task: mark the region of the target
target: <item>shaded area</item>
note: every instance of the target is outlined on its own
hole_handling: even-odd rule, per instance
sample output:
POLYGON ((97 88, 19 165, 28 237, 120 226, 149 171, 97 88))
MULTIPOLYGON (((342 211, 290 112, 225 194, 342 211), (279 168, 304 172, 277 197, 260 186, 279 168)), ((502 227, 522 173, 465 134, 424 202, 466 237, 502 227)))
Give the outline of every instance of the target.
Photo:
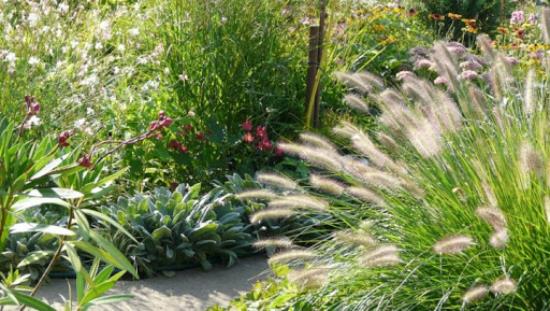
MULTIPOLYGON (((234 266, 230 268, 216 267, 211 271, 205 272, 199 269, 193 269, 176 272, 175 277, 157 277, 136 281, 120 281, 109 294, 134 294, 134 299, 116 304, 98 306, 95 310, 179 310, 202 310, 215 304, 225 305, 234 297, 249 289, 254 282, 267 276, 267 260, 262 255, 242 259, 234 266)), ((58 309, 62 309, 63 297, 67 298, 68 292, 68 281, 74 289, 74 280, 55 279, 50 282, 37 294, 58 309)))

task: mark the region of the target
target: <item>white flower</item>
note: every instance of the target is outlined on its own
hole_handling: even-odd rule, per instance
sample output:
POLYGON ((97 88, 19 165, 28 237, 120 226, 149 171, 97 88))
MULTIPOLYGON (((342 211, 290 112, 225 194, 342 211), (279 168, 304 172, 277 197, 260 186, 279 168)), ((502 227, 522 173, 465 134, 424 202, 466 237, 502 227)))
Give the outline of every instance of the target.
POLYGON ((129 30, 129 34, 134 37, 138 36, 140 32, 138 28, 132 28, 129 30))
POLYGON ((31 27, 35 27, 38 23, 40 19, 40 15, 39 15, 35 13, 30 13, 28 17, 29 26, 31 27))
POLYGON ((110 21, 102 21, 99 25, 100 34, 103 39, 103 40, 107 40, 111 39, 112 35, 111 30, 111 26, 109 22, 110 21))
POLYGON ((65 3, 61 3, 60 5, 59 3, 58 9, 61 14, 66 14, 69 10, 69 5, 65 3))
POLYGON ((41 124, 41 120, 38 116, 34 115, 27 120, 23 126, 25 129, 29 129, 33 127, 34 126, 38 126, 41 124))
POLYGON ((97 42, 94 46, 94 47, 96 50, 100 50, 103 49, 103 44, 101 42, 97 42))
POLYGON ((87 115, 91 115, 95 113, 95 112, 92 108, 88 107, 86 111, 87 115))
POLYGON ((40 61, 37 57, 33 56, 31 56, 28 61, 29 65, 34 66, 38 65, 40 62, 40 61))
POLYGON ((125 45, 124 44, 120 44, 117 46, 117 50, 122 53, 124 53, 126 49, 125 45))
POLYGON ((86 124, 86 119, 82 118, 77 120, 74 122, 74 127, 82 130, 86 124))
POLYGON ((17 58, 15 54, 16 53, 10 52, 8 52, 5 56, 5 58, 4 58, 6 62, 13 63, 17 60, 17 58))

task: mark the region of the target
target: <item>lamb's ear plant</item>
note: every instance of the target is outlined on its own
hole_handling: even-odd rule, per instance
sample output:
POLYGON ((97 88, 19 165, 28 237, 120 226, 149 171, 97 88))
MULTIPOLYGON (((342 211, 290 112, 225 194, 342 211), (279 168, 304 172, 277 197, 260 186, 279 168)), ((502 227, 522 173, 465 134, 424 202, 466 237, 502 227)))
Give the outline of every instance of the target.
MULTIPOLYGON (((477 38, 481 56, 474 55, 457 43, 437 43, 424 61, 439 77, 432 83, 411 72, 400 72, 401 86, 388 89, 377 76, 365 73, 340 74, 339 78, 353 88, 353 93, 346 98, 350 105, 364 113, 370 105, 376 105, 381 111, 377 130, 369 132, 344 121, 334 129, 334 134, 350 142, 349 147, 341 150, 322 137, 304 136, 302 143, 279 143, 286 153, 300 157, 319 169, 306 186, 279 176, 259 175, 260 181, 273 190, 242 193, 242 198, 266 200, 271 207, 250 216, 256 222, 315 211, 350 220, 348 225, 312 250, 288 250, 271 258, 271 263, 277 270, 281 263, 288 263, 291 269, 275 292, 272 283, 265 286, 269 289, 251 299, 267 308, 314 309, 320 306, 328 310, 415 310, 419 309, 546 310, 550 308, 550 94, 550 55, 526 70, 514 67, 514 60, 493 49, 489 37, 482 35, 477 38), (350 197, 355 203, 341 199, 350 197)), ((270 239, 260 244, 287 248, 294 245, 270 239)), ((550 26, 550 9, 543 11, 543 25, 550 26)), ((247 306, 246 299, 237 306, 247 306)))

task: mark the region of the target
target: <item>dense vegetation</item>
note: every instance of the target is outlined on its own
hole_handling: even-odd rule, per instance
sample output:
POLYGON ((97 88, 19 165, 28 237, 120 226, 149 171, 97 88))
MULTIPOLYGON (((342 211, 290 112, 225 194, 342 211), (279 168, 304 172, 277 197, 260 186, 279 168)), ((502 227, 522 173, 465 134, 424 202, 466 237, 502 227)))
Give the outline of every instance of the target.
POLYGON ((276 277, 255 286, 251 292, 232 303, 238 309, 392 309, 478 308, 483 309, 548 309, 548 261, 550 152, 548 139, 549 11, 523 1, 364 1, 248 0, 0 1, 0 305, 24 305, 41 310, 52 310, 34 296, 50 276, 75 276, 77 284, 67 308, 81 310, 130 298, 126 295, 104 296, 128 272, 135 279, 195 266, 208 270, 214 264, 234 265, 243 256, 266 251, 276 277), (312 129, 306 121, 306 73, 308 69, 309 26, 319 23, 322 4, 326 4, 323 56, 317 81, 321 91, 321 127, 312 129), (480 299, 492 291, 491 299, 480 299))

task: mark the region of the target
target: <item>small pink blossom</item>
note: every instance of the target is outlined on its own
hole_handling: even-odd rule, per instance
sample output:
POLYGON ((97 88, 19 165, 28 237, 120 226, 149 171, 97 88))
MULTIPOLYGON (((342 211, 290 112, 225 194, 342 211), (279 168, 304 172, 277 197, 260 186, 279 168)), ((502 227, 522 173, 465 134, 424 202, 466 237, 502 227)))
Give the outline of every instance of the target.
POLYGON ((519 10, 512 12, 512 13, 510 21, 510 24, 521 24, 525 22, 525 16, 523 11, 519 10))

